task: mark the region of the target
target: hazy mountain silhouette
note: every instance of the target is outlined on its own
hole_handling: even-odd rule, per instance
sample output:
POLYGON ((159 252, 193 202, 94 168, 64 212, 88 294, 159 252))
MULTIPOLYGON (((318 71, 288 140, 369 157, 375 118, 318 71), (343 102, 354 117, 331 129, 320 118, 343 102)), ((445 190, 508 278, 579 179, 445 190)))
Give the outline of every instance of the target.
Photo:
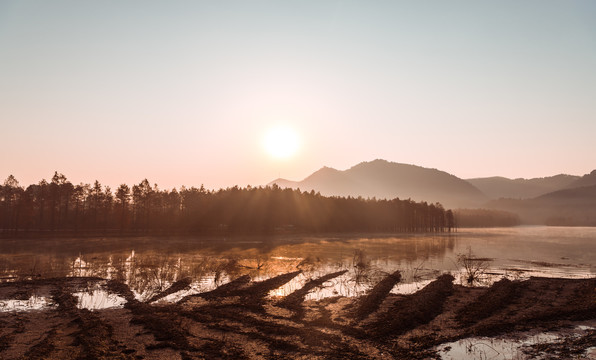
POLYGON ((572 186, 568 188, 552 192, 530 199, 501 199, 492 201, 488 204, 491 208, 509 211, 517 213, 520 217, 523 223, 533 224, 566 225, 596 226, 596 181, 594 185, 577 187, 573 185, 578 184, 580 185, 594 181, 596 177, 596 171, 593 172, 573 182, 572 186))
POLYGON ((268 185, 276 184, 283 188, 299 188, 303 190, 319 192, 323 195, 328 196, 367 196, 360 194, 356 195, 353 191, 359 184, 341 171, 327 167, 323 167, 303 180, 298 182, 279 178, 269 183, 268 185))
MULTIPOLYGON (((524 199, 532 198, 569 187, 581 180, 579 176, 568 175, 564 174, 560 174, 555 176, 529 179, 517 178, 519 179, 511 179, 503 177, 494 177, 467 179, 468 183, 469 182, 480 190, 490 198, 495 199, 503 198, 524 199)), ((596 174, 594 174, 593 183, 584 185, 580 184, 579 186, 596 185, 596 174)))
POLYGON ((576 188, 596 185, 596 170, 594 170, 590 173, 585 175, 573 182, 569 184, 566 188, 576 188))
POLYGON ((388 198, 412 199, 417 201, 438 202, 449 208, 458 207, 475 207, 484 203, 489 199, 473 185, 464 180, 440 170, 421 167, 412 165, 389 162, 385 160, 375 160, 370 162, 363 162, 347 170, 342 171, 326 167, 322 168, 301 181, 290 181, 283 179, 274 180, 269 185, 276 184, 281 187, 299 188, 304 191, 313 190, 327 196, 342 196, 388 198))

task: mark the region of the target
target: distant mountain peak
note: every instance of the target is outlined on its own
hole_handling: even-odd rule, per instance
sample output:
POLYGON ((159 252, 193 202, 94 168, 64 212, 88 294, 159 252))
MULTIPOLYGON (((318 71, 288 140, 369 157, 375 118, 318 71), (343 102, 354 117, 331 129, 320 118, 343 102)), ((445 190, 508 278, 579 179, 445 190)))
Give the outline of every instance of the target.
POLYGON ((422 168, 422 167, 415 165, 402 163, 394 162, 382 159, 375 159, 371 161, 364 161, 357 164, 351 167, 351 169, 354 168, 370 166, 404 166, 422 168))
POLYGON ((352 167, 355 167, 365 165, 378 165, 395 164, 399 164, 395 162, 391 162, 383 159, 375 159, 371 161, 364 161, 352 167))
POLYGON ((591 173, 585 175, 578 179, 574 182, 569 185, 568 188, 574 188, 590 186, 596 185, 596 170, 594 170, 590 172, 591 173))
MULTIPOLYGON (((307 191, 314 190, 329 196, 360 196, 392 199, 398 197, 402 199, 410 198, 417 201, 426 201, 431 203, 440 202, 446 207, 459 206, 472 206, 479 205, 488 199, 482 192, 469 183, 455 176, 440 170, 426 168, 414 165, 397 163, 381 159, 376 159, 371 161, 364 161, 346 170, 338 170, 326 166, 316 171, 301 181, 295 182, 284 181, 283 185, 307 191)), ((282 180, 279 180, 278 185, 282 186, 282 180)))
POLYGON ((302 181, 306 181, 311 178, 319 176, 323 176, 334 175, 340 173, 341 173, 341 171, 330 167, 324 166, 307 177, 302 181))
POLYGON ((468 179, 467 181, 475 186, 492 199, 508 198, 517 199, 529 199, 551 192, 568 187, 580 178, 577 176, 563 174, 553 175, 555 176, 528 179, 522 178, 511 179, 498 176, 483 178, 468 179))
POLYGON ((335 172, 340 171, 336 169, 331 167, 325 166, 323 166, 323 167, 316 171, 331 171, 335 172))

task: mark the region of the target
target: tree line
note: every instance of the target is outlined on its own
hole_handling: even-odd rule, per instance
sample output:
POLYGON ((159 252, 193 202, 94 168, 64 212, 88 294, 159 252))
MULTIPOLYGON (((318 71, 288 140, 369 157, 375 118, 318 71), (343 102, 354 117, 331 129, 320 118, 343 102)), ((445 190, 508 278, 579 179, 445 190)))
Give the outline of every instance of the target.
POLYGON ((508 227, 520 225, 521 221, 518 215, 510 212, 492 209, 457 209, 454 213, 457 224, 462 227, 508 227))
POLYGON ((217 190, 207 190, 203 186, 168 190, 160 190, 156 183, 152 186, 146 178, 133 186, 122 184, 114 191, 108 186, 102 186, 97 180, 92 184, 71 184, 63 174, 56 172, 50 181, 43 180, 23 188, 11 174, 0 187, 0 222, 3 236, 33 235, 46 234, 54 236, 65 234, 143 235, 148 234, 211 234, 215 233, 262 234, 285 232, 305 233, 336 232, 450 232, 456 227, 453 211, 444 209, 440 203, 432 204, 397 199, 388 200, 347 197, 326 197, 312 191, 308 192, 286 188, 282 189, 276 185, 264 187, 234 187, 217 190))

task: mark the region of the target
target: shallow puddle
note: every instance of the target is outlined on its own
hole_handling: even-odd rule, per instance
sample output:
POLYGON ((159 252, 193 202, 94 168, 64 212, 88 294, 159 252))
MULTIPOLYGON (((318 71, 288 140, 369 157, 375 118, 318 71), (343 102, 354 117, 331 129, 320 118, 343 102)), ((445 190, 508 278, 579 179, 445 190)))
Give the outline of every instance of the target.
POLYGON ((522 339, 499 339, 483 337, 463 339, 455 342, 441 345, 439 351, 443 360, 455 360, 498 359, 526 359, 529 357, 521 351, 524 346, 540 343, 552 342, 561 338, 554 334, 540 334, 522 339))
POLYGON ((72 295, 77 298, 77 308, 81 309, 94 310, 117 308, 123 307, 126 302, 125 299, 104 289, 99 284, 88 290, 87 291, 75 292, 72 295))
POLYGON ((4 312, 38 310, 46 310, 56 305, 49 298, 41 296, 32 295, 29 299, 25 300, 0 300, 0 312, 4 312))
POLYGON ((405 295, 412 294, 420 290, 424 287, 432 282, 434 280, 426 280, 417 282, 409 283, 399 283, 392 289, 391 293, 405 295))
MULTIPOLYGON (((198 281, 191 283, 190 288, 172 293, 156 301, 158 303, 162 302, 169 303, 175 303, 187 296, 207 292, 213 290, 218 287, 230 281, 230 279, 226 277, 216 282, 215 276, 207 276, 202 278, 198 281)), ((171 286, 171 282, 168 286, 171 286)))
MULTIPOLYGON (((441 344, 437 349, 443 360, 474 360, 478 359, 495 360, 522 360, 536 357, 528 354, 529 346, 539 344, 555 343, 567 337, 579 337, 588 330, 594 329, 594 326, 589 326, 581 325, 569 330, 558 332, 541 333, 535 334, 523 333, 514 338, 500 338, 478 337, 468 338, 449 343, 441 344)), ((589 348, 583 358, 594 359, 590 354, 594 354, 594 348, 589 348)))

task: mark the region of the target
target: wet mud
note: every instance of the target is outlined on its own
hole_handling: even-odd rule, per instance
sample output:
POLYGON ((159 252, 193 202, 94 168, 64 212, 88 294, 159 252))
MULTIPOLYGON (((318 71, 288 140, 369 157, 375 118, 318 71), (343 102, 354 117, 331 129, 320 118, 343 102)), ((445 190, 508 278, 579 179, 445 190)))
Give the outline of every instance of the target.
POLYGON ((190 288, 191 282, 192 284, 192 279, 187 277, 182 279, 175 282, 169 287, 163 291, 155 295, 145 302, 150 303, 159 300, 167 296, 186 289, 190 288))
MULTIPOLYGON (((303 287, 282 298, 272 298, 269 293, 300 275, 299 271, 282 274, 263 281, 253 281, 247 276, 241 276, 212 291, 187 296, 175 303, 138 300, 125 283, 97 278, 67 278, 41 279, 0 284, 0 300, 21 300, 35 297, 48 298, 48 305, 34 311, 0 311, 0 359, 304 359, 442 359, 439 345, 475 336, 503 337, 529 331, 542 332, 568 328, 580 321, 596 320, 596 279, 571 279, 533 278, 523 281, 501 280, 489 288, 464 287, 454 284, 452 275, 441 275, 425 287, 410 295, 397 295, 389 292, 400 280, 400 272, 395 272, 385 277, 365 295, 358 297, 331 297, 318 300, 305 300, 307 293, 342 273, 332 273, 307 281, 303 287), (92 310, 81 308, 79 299, 73 294, 97 286, 125 300, 122 307, 92 310)), ((525 358, 581 358, 586 356, 586 351, 595 346, 595 334, 592 328, 580 336, 565 338, 548 343, 535 344, 524 349, 525 358)), ((160 298, 186 288, 188 281, 184 279, 155 296, 160 298)))
POLYGON ((358 300, 354 314, 357 320, 361 320, 378 309, 380 305, 394 287, 401 279, 401 275, 400 271, 395 271, 395 272, 387 276, 374 286, 367 295, 362 297, 358 300))
POLYGON ((321 277, 307 281, 302 288, 299 289, 284 297, 278 304, 280 306, 295 310, 300 309, 301 305, 304 301, 309 292, 317 288, 324 286, 325 282, 329 281, 346 273, 348 270, 344 270, 332 273, 331 273, 321 277))

